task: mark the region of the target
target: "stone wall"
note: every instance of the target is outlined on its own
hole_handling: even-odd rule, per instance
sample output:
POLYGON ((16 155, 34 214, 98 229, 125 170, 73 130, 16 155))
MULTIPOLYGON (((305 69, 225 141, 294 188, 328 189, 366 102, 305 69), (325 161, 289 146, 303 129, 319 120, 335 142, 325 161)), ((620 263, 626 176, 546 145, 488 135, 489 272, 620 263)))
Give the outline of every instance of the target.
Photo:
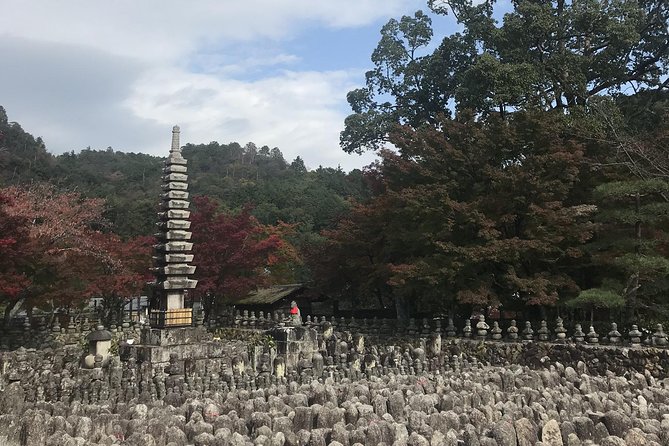
MULTIPOLYGON (((61 325, 59 318, 55 318, 50 326, 44 316, 30 319, 24 318, 13 321, 9 328, 0 329, 0 351, 16 349, 20 347, 41 349, 50 348, 57 348, 67 345, 73 345, 83 343, 87 335, 99 325, 99 319, 85 317, 76 319, 72 317, 67 318, 68 322, 61 325)), ((135 322, 125 321, 107 328, 113 335, 116 342, 128 339, 139 339, 142 325, 135 322)))

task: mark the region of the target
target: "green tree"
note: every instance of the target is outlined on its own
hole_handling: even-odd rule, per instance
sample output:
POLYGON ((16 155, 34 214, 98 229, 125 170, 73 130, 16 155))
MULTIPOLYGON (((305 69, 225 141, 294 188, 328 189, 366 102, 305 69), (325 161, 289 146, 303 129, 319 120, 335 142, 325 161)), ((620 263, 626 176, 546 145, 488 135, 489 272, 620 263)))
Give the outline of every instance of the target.
POLYGON ((589 246, 599 267, 602 285, 585 290, 582 294, 590 296, 597 295, 603 303, 606 296, 619 307, 621 301, 627 309, 627 317, 630 322, 642 311, 647 314, 654 312, 664 317, 669 316, 669 307, 664 300, 669 287, 667 279, 669 272, 669 238, 666 231, 669 227, 669 204, 664 197, 669 195, 669 182, 662 179, 632 180, 611 182, 600 185, 594 192, 599 204, 598 220, 602 223, 597 237, 589 246))
POLYGON ((40 137, 36 138, 23 130, 18 122, 10 122, 4 108, 0 105, 0 185, 5 185, 25 183, 33 181, 43 181, 55 174, 53 170, 54 161, 53 156, 47 152, 43 141, 40 137))
POLYGON ((290 164, 290 169, 297 173, 306 173, 307 171, 306 167, 304 163, 304 162, 300 156, 297 156, 294 161, 290 164))
MULTIPOLYGON (((584 256, 583 245, 593 234, 594 224, 589 220, 594 208, 574 199, 583 166, 583 147, 565 133, 566 120, 563 114, 519 112, 505 119, 496 115, 481 121, 462 113, 454 120, 444 118, 438 126, 415 129, 405 126, 392 133, 391 140, 400 152, 382 151, 382 161, 373 173, 380 183, 381 192, 368 206, 352 215, 364 216, 356 229, 350 219, 344 219, 337 232, 323 234, 332 239, 332 253, 340 252, 342 257, 328 262, 335 266, 360 259, 348 274, 385 278, 401 316, 411 307, 419 311, 447 311, 456 303, 483 305, 555 305, 561 296, 575 296, 580 290, 576 272, 584 256), (374 252, 375 263, 362 266, 366 252, 374 252), (370 251, 369 242, 381 239, 380 244, 370 251), (348 233, 354 239, 344 244, 348 233), (372 267, 384 274, 369 272, 372 267)), ((356 283, 365 283, 361 276, 356 283)))
POLYGON ((433 52, 427 50, 432 35, 429 18, 420 11, 413 17, 404 16, 400 21, 392 19, 382 29, 382 37, 371 58, 376 67, 366 73, 366 87, 349 92, 348 98, 354 113, 347 118, 341 137, 342 148, 349 153, 378 148, 393 125, 400 124, 415 127, 435 123, 440 113, 448 113, 450 100, 456 110, 470 109, 481 115, 493 113, 504 115, 519 109, 531 108, 568 110, 586 105, 591 97, 602 94, 615 94, 627 89, 653 89, 666 91, 668 87, 669 33, 666 25, 669 20, 669 7, 664 0, 563 1, 517 0, 512 3, 513 9, 499 23, 494 16, 494 0, 473 4, 472 0, 428 0, 431 9, 438 14, 453 14, 464 28, 462 32, 447 36, 433 52))

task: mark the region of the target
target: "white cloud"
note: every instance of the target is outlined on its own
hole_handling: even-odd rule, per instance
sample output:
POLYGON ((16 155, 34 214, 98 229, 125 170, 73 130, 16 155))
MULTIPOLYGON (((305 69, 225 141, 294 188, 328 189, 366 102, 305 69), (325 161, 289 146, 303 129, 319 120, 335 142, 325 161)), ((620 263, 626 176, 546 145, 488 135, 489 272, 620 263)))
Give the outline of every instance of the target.
POLYGON ((0 0, 0 27, 6 35, 67 44, 82 44, 117 55, 136 57, 145 60, 172 60, 194 51, 203 45, 228 43, 232 45, 241 41, 250 41, 262 38, 279 39, 289 37, 300 31, 305 24, 333 27, 348 27, 364 25, 382 17, 399 13, 409 4, 415 4, 416 0, 349 0, 327 1, 301 0, 202 0, 195 1, 157 0, 117 0, 111 1, 69 0, 64 1, 42 0, 0 0))
MULTIPOLYGON (((181 125, 184 141, 207 143, 214 140, 224 143, 235 141, 242 143, 252 141, 258 145, 278 146, 289 161, 300 155, 309 166, 342 164, 345 169, 360 166, 361 160, 354 157, 343 157, 338 146, 338 137, 345 116, 339 109, 340 100, 354 86, 352 73, 342 71, 326 72, 299 72, 285 71, 281 75, 250 82, 221 78, 211 75, 190 73, 177 69, 148 71, 135 85, 135 89, 126 104, 135 116, 161 124, 167 128, 174 123, 181 125)), ((156 153, 164 153, 164 143, 150 149, 156 153)))
POLYGON ((345 93, 363 82, 362 74, 349 67, 334 72, 296 71, 301 55, 286 51, 281 44, 309 30, 363 26, 380 19, 425 8, 425 0, 339 0, 335 2, 307 0, 206 0, 190 1, 162 0, 116 0, 107 2, 84 0, 0 0, 0 55, 4 63, 0 75, 0 105, 4 105, 11 119, 19 121, 27 130, 44 137, 49 149, 58 153, 87 146, 162 154, 168 149, 171 125, 181 124, 184 142, 248 142, 280 148, 288 160, 300 155, 309 167, 342 165, 346 169, 368 164, 372 157, 346 156, 337 145, 346 112, 345 93))
POLYGON ((253 54, 243 58, 231 58, 229 55, 217 53, 200 53, 192 57, 187 65, 195 67, 194 71, 220 75, 221 76, 242 76, 250 72, 256 73, 266 67, 287 66, 293 65, 302 59, 298 56, 293 54, 266 52, 262 52, 256 55, 253 54))

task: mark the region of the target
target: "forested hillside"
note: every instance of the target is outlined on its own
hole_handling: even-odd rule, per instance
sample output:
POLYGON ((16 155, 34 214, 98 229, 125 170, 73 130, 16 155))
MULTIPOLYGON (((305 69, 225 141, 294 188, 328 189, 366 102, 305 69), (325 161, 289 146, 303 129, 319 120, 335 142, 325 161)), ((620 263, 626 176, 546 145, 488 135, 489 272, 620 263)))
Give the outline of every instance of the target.
MULTIPOLYGON (((252 213, 262 224, 275 224, 280 221, 297 225, 297 231, 306 237, 332 225, 338 216, 349 208, 349 199, 363 200, 370 195, 360 170, 349 172, 324 166, 308 172, 299 156, 291 162, 286 161, 278 148, 257 147, 252 143, 242 146, 236 143, 222 144, 213 142, 199 145, 187 144, 182 151, 189 163, 190 188, 192 195, 205 195, 220 202, 225 211, 240 210, 244 205, 252 204, 252 213)), ((49 154, 41 138, 35 138, 17 123, 9 122, 4 109, 0 109, 0 186, 47 181, 64 190, 77 191, 88 197, 106 198, 105 217, 112 223, 109 229, 125 238, 153 234, 156 208, 160 191, 163 158, 145 154, 91 149, 57 155, 49 154)))

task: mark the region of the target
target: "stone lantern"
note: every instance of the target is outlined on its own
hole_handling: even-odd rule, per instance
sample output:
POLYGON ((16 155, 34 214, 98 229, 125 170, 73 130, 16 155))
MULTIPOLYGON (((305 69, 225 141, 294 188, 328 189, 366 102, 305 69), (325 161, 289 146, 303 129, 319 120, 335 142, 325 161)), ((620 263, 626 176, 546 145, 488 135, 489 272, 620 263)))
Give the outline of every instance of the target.
POLYGON ((87 335, 88 346, 88 355, 84 357, 84 366, 87 368, 95 368, 96 358, 98 363, 106 362, 110 354, 112 339, 112 333, 106 330, 102 325, 98 325, 96 329, 87 335))

